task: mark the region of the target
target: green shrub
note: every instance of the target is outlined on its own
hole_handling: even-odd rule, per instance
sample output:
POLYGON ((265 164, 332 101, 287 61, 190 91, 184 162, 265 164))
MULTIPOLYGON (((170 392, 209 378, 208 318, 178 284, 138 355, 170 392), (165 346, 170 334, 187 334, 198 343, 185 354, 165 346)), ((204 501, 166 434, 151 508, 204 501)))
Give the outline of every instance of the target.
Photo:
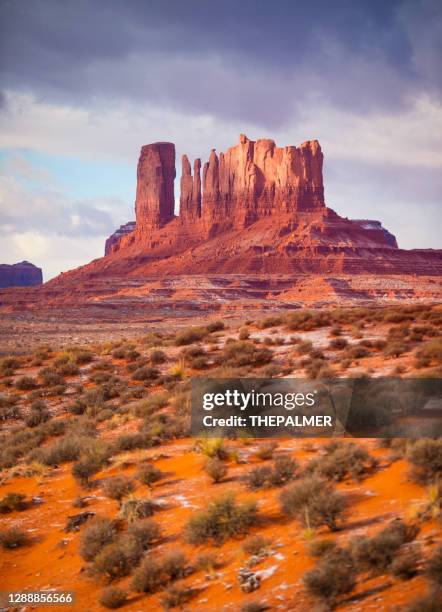
POLYGON ((116 530, 114 525, 108 518, 96 517, 86 525, 80 539, 80 554, 85 561, 93 561, 95 558, 105 546, 114 542, 116 538, 116 530))
POLYGON ((210 459, 206 462, 205 467, 204 466, 205 471, 214 483, 218 483, 223 480, 226 475, 228 470, 225 464, 219 459, 217 457, 210 459))
POLYGON ((281 507, 282 511, 286 516, 296 518, 302 522, 306 527, 314 527, 324 524, 328 526, 332 531, 337 529, 337 522, 342 516, 345 507, 343 497, 334 488, 329 482, 320 479, 314 476, 303 479, 282 491, 280 498, 281 507))
POLYGON ((24 494, 18 493, 10 492, 3 497, 0 501, 0 513, 3 514, 9 513, 15 511, 23 511, 27 509, 29 505, 24 494))
POLYGON ((344 550, 337 550, 322 558, 313 569, 305 574, 303 580, 307 589, 312 595, 326 601, 331 607, 335 604, 337 597, 351 592, 356 585, 356 572, 354 564, 350 555, 344 550))
POLYGON ((99 599, 99 603, 103 606, 109 609, 116 609, 122 607, 126 603, 127 599, 127 592, 120 588, 111 586, 104 589, 101 594, 99 599))
POLYGON ((27 533, 21 529, 17 527, 12 527, 0 532, 0 545, 5 549, 13 549, 25 546, 30 543, 30 539, 27 533))
POLYGON ((211 541, 218 545, 222 544, 226 539, 240 535, 248 532, 249 528, 255 523, 257 516, 257 506, 255 502, 238 503, 232 494, 226 494, 209 503, 206 510, 197 513, 192 516, 186 527, 185 531, 186 539, 192 544, 196 545, 210 542, 211 541))
POLYGON ((129 478, 121 474, 105 480, 101 488, 105 496, 118 501, 121 501, 123 497, 125 497, 131 493, 135 488, 133 481, 129 478))

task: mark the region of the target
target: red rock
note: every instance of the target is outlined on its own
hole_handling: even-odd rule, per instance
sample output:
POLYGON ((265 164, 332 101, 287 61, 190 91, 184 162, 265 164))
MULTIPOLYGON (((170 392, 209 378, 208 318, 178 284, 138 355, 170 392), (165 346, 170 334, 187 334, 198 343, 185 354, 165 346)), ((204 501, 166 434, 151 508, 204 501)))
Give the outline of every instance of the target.
POLYGON ((176 175, 175 166, 175 147, 173 143, 159 142, 142 147, 137 170, 137 187, 135 207, 137 228, 138 232, 149 233, 154 229, 160 228, 174 218, 174 180, 176 175))
POLYGON ((108 255, 115 250, 115 248, 119 243, 121 238, 126 235, 132 233, 135 229, 136 225, 136 221, 132 221, 120 226, 112 235, 108 237, 105 243, 105 256, 108 255))

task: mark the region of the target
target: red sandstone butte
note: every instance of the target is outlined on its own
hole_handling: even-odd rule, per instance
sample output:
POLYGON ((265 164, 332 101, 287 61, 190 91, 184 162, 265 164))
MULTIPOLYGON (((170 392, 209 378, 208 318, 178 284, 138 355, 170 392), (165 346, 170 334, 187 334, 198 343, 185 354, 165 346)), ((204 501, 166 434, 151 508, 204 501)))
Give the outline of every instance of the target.
POLYGON ((24 287, 41 285, 43 281, 42 276, 42 270, 26 260, 22 262, 10 265, 6 264, 0 264, 0 288, 13 287, 24 287))

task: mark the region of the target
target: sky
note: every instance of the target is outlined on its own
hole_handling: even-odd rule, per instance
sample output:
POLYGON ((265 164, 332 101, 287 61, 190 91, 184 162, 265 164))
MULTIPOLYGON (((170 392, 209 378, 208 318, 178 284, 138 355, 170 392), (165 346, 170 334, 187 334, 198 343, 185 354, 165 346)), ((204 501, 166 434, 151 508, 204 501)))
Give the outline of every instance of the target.
MULTIPOLYGON (((270 137, 280 146, 318 139, 325 155, 324 174, 326 203, 344 217, 379 219, 396 237, 401 248, 442 248, 441 232, 442 156, 442 3, 438 0, 222 0, 104 0, 65 2, 58 0, 0 0, 0 263, 13 263, 26 259, 43 268, 44 280, 103 255, 105 238, 121 224, 133 219, 137 160, 141 145, 160 140, 176 143, 178 161, 183 153, 206 160, 212 148, 222 151, 238 142, 241 131, 252 139, 270 137)), ((177 163, 177 197, 180 170, 177 163)))

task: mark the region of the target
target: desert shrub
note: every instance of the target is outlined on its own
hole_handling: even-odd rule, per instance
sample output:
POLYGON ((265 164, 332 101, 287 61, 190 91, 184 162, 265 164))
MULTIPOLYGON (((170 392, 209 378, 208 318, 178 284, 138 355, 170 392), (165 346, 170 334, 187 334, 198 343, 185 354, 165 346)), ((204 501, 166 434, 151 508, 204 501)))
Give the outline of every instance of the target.
POLYGON ((13 549, 25 546, 30 543, 30 539, 27 533, 21 529, 17 527, 12 527, 0 532, 0 545, 5 549, 13 549))
POLYGON ((342 516, 344 509, 344 501, 342 496, 334 488, 329 482, 320 479, 314 476, 303 479, 282 491, 280 498, 281 509, 286 516, 296 518, 302 522, 306 527, 312 527, 324 524, 328 526, 330 530, 336 530, 338 521, 342 516))
POLYGON ((378 533, 370 537, 363 537, 355 539, 350 542, 350 547, 353 557, 358 568, 363 571, 370 571, 375 574, 382 573, 391 565, 399 549, 403 544, 411 541, 416 535, 417 531, 415 527, 406 524, 399 520, 392 523, 378 533))
POLYGON ((152 437, 149 433, 145 432, 136 432, 132 433, 121 434, 117 439, 114 444, 116 452, 127 451, 143 448, 151 448, 155 443, 152 437))
POLYGON ((137 475, 137 479, 142 483, 149 486, 163 478, 164 476, 163 472, 152 464, 148 463, 143 463, 139 468, 137 475))
POLYGON ((190 364, 190 367, 196 370, 203 370, 208 369, 210 365, 206 358, 204 357, 198 357, 196 358, 191 360, 190 364))
POLYGON ((287 328, 291 331, 310 331, 322 327, 330 325, 331 322, 330 313, 323 311, 315 311, 301 310, 289 314, 286 318, 286 322, 287 328))
POLYGON ((406 612, 439 612, 442 607, 442 590, 430 590, 428 593, 412 601, 410 605, 406 607, 406 612))
POLYGON ((149 554, 142 562, 135 572, 132 581, 132 589, 137 592, 152 593, 156 591, 164 585, 167 581, 167 576, 164 572, 162 567, 161 560, 150 555, 149 554))
POLYGON ((76 415, 82 415, 85 413, 87 406, 85 402, 80 399, 76 399, 72 404, 68 405, 67 410, 69 412, 76 415))
POLYGON ((164 609, 169 610, 169 609, 178 608, 182 609, 183 605, 189 601, 193 597, 195 590, 190 587, 184 585, 170 584, 166 589, 162 595, 160 599, 162 605, 164 609))
POLYGON ((127 592, 122 589, 117 587, 109 586, 103 590, 101 594, 99 599, 99 603, 103 606, 109 609, 116 609, 122 607, 126 603, 127 599, 127 592))
POLYGON ((232 494, 226 494, 209 503, 206 510, 198 512, 192 516, 187 525, 185 531, 186 539, 192 544, 198 545, 212 541, 218 545, 222 544, 226 539, 242 534, 247 533, 250 527, 255 523, 257 515, 257 506, 255 502, 250 502, 238 503, 232 494))
POLYGON ((391 357, 396 358, 403 354, 403 353, 407 351, 407 347, 404 343, 398 342, 394 342, 387 344, 387 345, 384 350, 384 353, 385 357, 391 357))
POLYGON ((18 493, 10 492, 3 497, 0 501, 0 513, 3 514, 9 513, 15 511, 23 511, 27 509, 29 505, 24 494, 18 493))
POLYGON ((284 321, 283 317, 274 315, 273 316, 269 316, 259 321, 258 321, 257 325, 259 329, 267 329, 272 327, 276 327, 282 325, 284 321))
POLYGON ((161 373, 155 368, 147 366, 137 368, 132 375, 132 379, 138 381, 152 381, 158 378, 161 373))
POLYGON ((214 483, 219 483, 226 475, 228 471, 227 467, 221 460, 216 457, 208 460, 204 467, 205 471, 214 483))
POLYGON ((41 401, 36 401, 31 405, 31 409, 25 420, 25 424, 29 427, 36 427, 41 424, 47 422, 51 417, 49 410, 47 408, 45 403, 41 401))
POLYGON ((37 384, 36 380, 32 377, 28 376, 25 376, 18 378, 15 384, 16 388, 23 391, 32 390, 36 388, 37 388, 37 384))
POLYGON ((217 359, 219 363, 225 366, 239 367, 244 366, 255 366, 253 367, 264 365, 270 362, 273 356, 273 352, 266 348, 260 348, 256 346, 253 343, 245 341, 234 341, 227 342, 221 354, 217 359))
POLYGON ((282 486, 286 484, 295 478, 298 467, 298 465, 296 461, 288 455, 279 455, 274 461, 272 472, 271 481, 272 486, 282 486))
POLYGON ((110 448, 100 440, 93 440, 81 450, 79 461, 72 466, 72 475, 83 485, 87 485, 90 477, 100 471, 107 462, 111 452, 110 448))
POLYGON ((331 341, 328 348, 333 349, 340 350, 344 349, 348 346, 348 342, 345 338, 339 337, 332 340, 331 341))
POLYGON ((185 555, 182 551, 178 550, 174 550, 168 552, 164 554, 161 560, 163 570, 170 580, 174 580, 182 578, 185 576, 187 563, 187 559, 185 555))
POLYGON ((346 550, 337 550, 327 555, 320 560, 315 567, 304 575, 303 581, 307 589, 312 595, 321 599, 331 605, 335 603, 337 597, 348 593, 352 591, 356 584, 356 571, 351 556, 346 550))
POLYGON ((442 439, 419 439, 408 448, 407 457, 408 461, 412 464, 412 469, 411 476, 419 482, 424 483, 439 480, 442 476, 442 439))
POLYGON ((20 367, 21 363, 19 359, 14 357, 6 357, 1 360, 0 365, 0 373, 4 376, 10 376, 14 374, 14 371, 20 367))
POLYGON ((436 365, 440 365, 442 362, 442 339, 438 338, 427 342, 416 354, 415 366, 419 368, 422 367, 427 367, 432 364, 436 365))
POLYGON ((99 574, 104 576, 111 581, 128 575, 138 563, 143 551, 135 547, 133 541, 120 538, 119 540, 106 545, 95 555, 91 569, 93 573, 99 574))
POLYGON ((203 347, 196 345, 194 346, 187 346, 186 348, 182 349, 180 353, 184 358, 188 358, 192 359, 198 357, 200 357, 206 355, 206 352, 203 347))
POLYGON ((38 455, 37 459, 46 465, 53 466, 78 459, 85 442, 85 441, 76 436, 66 436, 44 449, 38 449, 42 451, 38 455))
POLYGON ((191 344, 195 342, 201 341, 208 333, 207 328, 193 327, 181 331, 177 333, 175 341, 176 346, 183 346, 191 344))
POLYGON ((152 365, 158 365, 166 362, 167 360, 167 355, 164 351, 157 349, 158 350, 153 350, 150 355, 150 361, 152 365))
POLYGON ((202 453, 207 457, 212 458, 216 457, 222 460, 228 458, 228 452, 225 446, 223 438, 201 438, 196 442, 195 450, 202 453))
POLYGON ((318 540, 314 539, 308 544, 308 551, 311 556, 316 557, 322 557, 328 554, 336 549, 337 545, 333 540, 326 539, 322 539, 318 540))
POLYGON ((356 444, 350 443, 332 443, 326 449, 326 455, 312 459, 306 468, 306 473, 314 473, 322 477, 339 481, 348 476, 356 480, 360 480, 364 474, 365 475, 371 471, 377 464, 376 459, 369 454, 364 448, 356 444))
POLYGON ((225 326, 224 322, 217 320, 219 321, 214 321, 209 323, 206 327, 207 332, 209 333, 213 333, 219 331, 225 330, 225 326))
POLYGON ((251 555, 259 555, 266 551, 271 545, 271 540, 261 535, 254 535, 246 538, 242 545, 242 548, 245 553, 251 555))
POLYGON ((123 497, 125 497, 131 493, 135 488, 133 481, 129 478, 121 474, 105 480, 101 488, 105 496, 118 501, 121 501, 123 497))
POLYGON ((238 339, 241 341, 248 340, 250 336, 250 331, 246 328, 241 328, 238 335, 238 339))
POLYGON ((262 460, 268 460, 272 458, 273 454, 276 449, 278 445, 278 443, 274 441, 269 441, 271 442, 266 443, 258 448, 258 449, 255 453, 256 457, 257 457, 262 460))
POLYGON ((159 525, 154 521, 148 518, 144 519, 140 519, 130 523, 127 532, 127 538, 133 541, 137 548, 143 551, 147 550, 152 544, 160 538, 161 532, 159 525))
POLYGON ((370 355, 370 351, 364 346, 358 345, 352 345, 347 347, 345 351, 345 357, 352 360, 355 360, 367 357, 370 355))
POLYGON ((116 530, 114 525, 108 518, 96 517, 87 524, 80 538, 80 554, 85 561, 93 561, 95 558, 104 547, 114 542, 116 538, 116 530))
POLYGON ((213 552, 203 552, 196 558, 194 566, 198 570, 202 570, 209 574, 213 574, 214 570, 221 567, 221 563, 213 552))
POLYGON ((334 337, 338 337, 341 336, 342 332, 342 328, 338 325, 333 325, 330 330, 329 334, 334 337))
POLYGON ((246 601, 248 602, 244 602, 241 606, 241 612, 264 612, 270 609, 269 605, 263 602, 255 601, 246 601))
POLYGON ((131 497, 123 501, 120 508, 119 517, 124 519, 130 523, 145 518, 150 517, 154 514, 155 508, 154 502, 150 499, 142 499, 131 497))
POLYGON ((42 385, 46 387, 65 383, 64 382, 64 378, 60 371, 52 367, 46 367, 41 369, 38 373, 42 381, 42 385))
POLYGON ((442 587, 442 545, 439 545, 436 549, 431 557, 428 561, 425 570, 425 572, 429 579, 438 587, 442 587))
POLYGON ((247 487, 253 490, 258 490, 262 488, 271 487, 272 477, 273 472, 270 466, 265 465, 256 467, 248 471, 244 477, 244 481, 247 487))
POLYGON ((389 569, 393 575, 403 580, 407 580, 413 578, 417 573, 417 565, 419 560, 419 556, 415 550, 409 549, 398 554, 393 560, 389 569))

